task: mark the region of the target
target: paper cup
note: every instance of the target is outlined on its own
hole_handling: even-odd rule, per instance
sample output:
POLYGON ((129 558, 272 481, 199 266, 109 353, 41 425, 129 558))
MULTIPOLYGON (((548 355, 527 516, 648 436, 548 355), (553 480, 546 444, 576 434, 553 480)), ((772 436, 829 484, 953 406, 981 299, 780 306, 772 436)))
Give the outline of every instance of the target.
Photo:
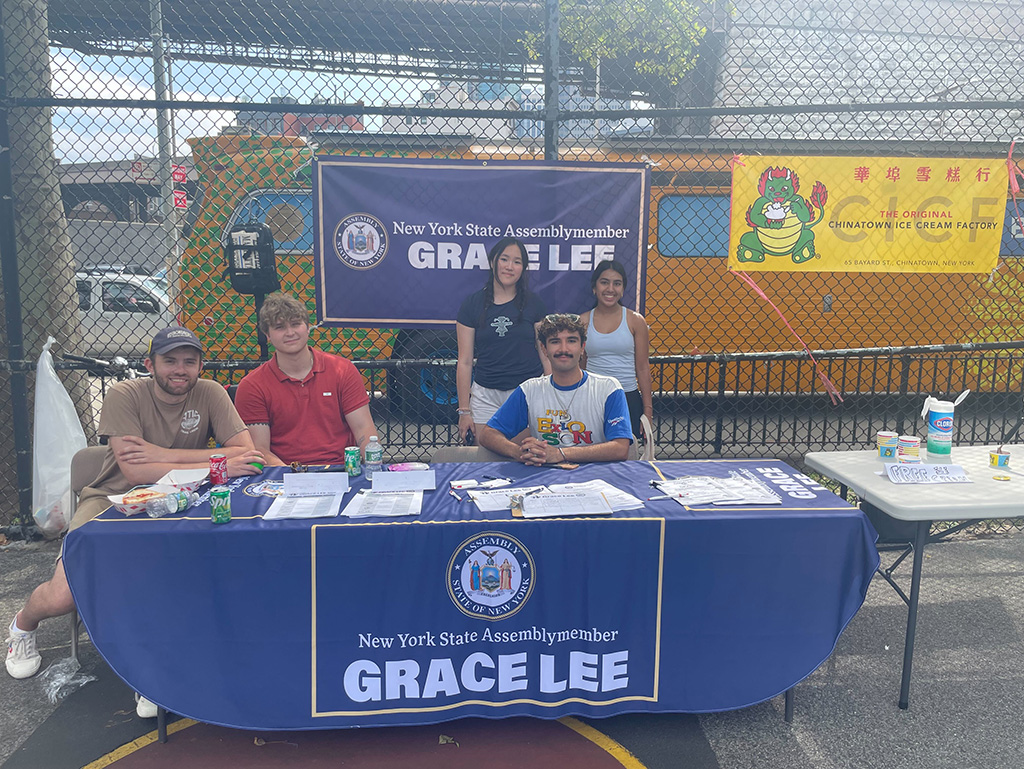
POLYGON ((1010 457, 1009 452, 994 450, 989 451, 989 458, 990 466, 994 468, 1004 468, 1008 467, 1010 457))
POLYGON ((883 459, 895 459, 897 453, 898 439, 898 433, 890 431, 878 431, 876 434, 876 444, 878 456, 883 459))
POLYGON ((898 440, 898 457, 908 456, 919 457, 920 451, 921 439, 915 436, 900 436, 898 440))

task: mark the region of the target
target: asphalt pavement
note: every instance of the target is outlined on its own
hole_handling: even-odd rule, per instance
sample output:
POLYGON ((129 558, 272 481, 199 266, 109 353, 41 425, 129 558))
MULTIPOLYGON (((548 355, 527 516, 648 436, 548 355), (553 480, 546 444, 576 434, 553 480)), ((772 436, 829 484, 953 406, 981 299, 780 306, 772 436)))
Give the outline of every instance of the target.
MULTIPOLYGON (((906 608, 888 585, 876 578, 863 606, 841 637, 832 657, 797 687, 794 722, 784 722, 782 697, 740 711, 694 716, 638 715, 586 720, 587 725, 630 752, 634 767, 700 769, 1010 769, 1024 766, 1024 641, 1024 533, 930 545, 927 549, 909 711, 896 707, 906 620, 906 608)), ((48 701, 38 678, 20 682, 0 674, 0 763, 7 767, 81 767, 150 732, 154 726, 135 717, 130 691, 114 677, 87 640, 82 644, 82 672, 98 676, 58 705, 48 701)), ((32 587, 49 576, 57 549, 53 543, 10 546, 0 551, 0 618, 7 623, 32 587)), ((412 760, 396 729, 339 732, 338 739, 358 740, 364 753, 349 753, 344 766, 405 766, 412 760)), ((68 656, 69 622, 63 619, 44 623, 38 636, 45 667, 68 656)), ((543 741, 530 740, 531 764, 567 766, 554 741, 546 754, 543 741)), ((495 747, 508 745, 509 735, 534 729, 524 719, 487 732, 495 747)), ((224 745, 232 730, 224 730, 197 743, 204 727, 197 725, 187 731, 196 735, 191 749, 201 751, 224 745)), ((189 742, 173 735, 169 744, 148 746, 147 754, 170 758, 189 742)), ((470 765, 470 753, 450 750, 451 745, 431 748, 444 753, 446 766, 470 765)), ((488 754, 491 766, 516 765, 517 751, 496 750, 488 754)), ((470 735, 480 725, 456 721, 435 732, 470 735)), ((190 765, 212 765, 212 752, 208 762, 193 755, 190 765)), ((238 744, 252 745, 253 736, 244 733, 238 744)), ((883 565, 895 556, 883 552, 883 565)), ((129 766, 127 758, 110 765, 129 766)))

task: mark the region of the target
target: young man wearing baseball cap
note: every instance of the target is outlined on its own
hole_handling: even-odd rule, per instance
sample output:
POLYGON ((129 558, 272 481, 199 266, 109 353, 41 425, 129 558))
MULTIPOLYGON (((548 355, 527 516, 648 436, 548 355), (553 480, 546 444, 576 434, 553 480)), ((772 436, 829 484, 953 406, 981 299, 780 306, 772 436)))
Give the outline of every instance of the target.
MULTIPOLYGON (((108 438, 108 451, 97 479, 82 492, 70 528, 81 526, 110 506, 108 495, 125 493, 134 486, 154 483, 170 470, 208 467, 210 454, 221 453, 228 457, 228 474, 233 477, 258 474, 251 462, 264 462, 263 455, 255 449, 251 437, 222 385, 199 377, 202 367, 202 346, 196 335, 183 327, 168 327, 158 332, 152 339, 145 365, 152 377, 117 382, 105 396, 99 422, 99 435, 108 438), (211 436, 222 446, 216 449, 208 448, 211 436)), ((28 678, 37 672, 42 661, 35 644, 35 632, 41 620, 69 613, 75 607, 60 558, 52 579, 36 588, 11 624, 5 668, 13 678, 28 678)), ((137 709, 140 716, 156 716, 156 706, 142 698, 137 709)))

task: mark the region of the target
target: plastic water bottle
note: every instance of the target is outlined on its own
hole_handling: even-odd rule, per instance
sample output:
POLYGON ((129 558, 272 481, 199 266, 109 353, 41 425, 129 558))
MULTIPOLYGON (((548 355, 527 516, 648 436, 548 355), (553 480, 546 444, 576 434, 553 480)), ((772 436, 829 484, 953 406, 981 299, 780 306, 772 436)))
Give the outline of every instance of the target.
POLYGON ((378 436, 375 435, 370 438, 365 450, 365 475, 367 480, 371 480, 374 473, 382 469, 383 455, 383 448, 379 442, 378 436))

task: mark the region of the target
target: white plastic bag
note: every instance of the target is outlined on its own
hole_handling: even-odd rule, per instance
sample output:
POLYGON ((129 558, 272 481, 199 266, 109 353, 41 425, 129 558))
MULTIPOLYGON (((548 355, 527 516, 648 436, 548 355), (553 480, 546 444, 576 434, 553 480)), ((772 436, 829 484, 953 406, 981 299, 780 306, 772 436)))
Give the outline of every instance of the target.
POLYGON ((70 466, 74 454, 87 446, 86 438, 72 400, 57 375, 50 350, 55 341, 53 337, 48 337, 38 361, 35 388, 33 459, 33 516, 38 527, 48 536, 55 536, 66 529, 70 520, 71 500, 70 466))

